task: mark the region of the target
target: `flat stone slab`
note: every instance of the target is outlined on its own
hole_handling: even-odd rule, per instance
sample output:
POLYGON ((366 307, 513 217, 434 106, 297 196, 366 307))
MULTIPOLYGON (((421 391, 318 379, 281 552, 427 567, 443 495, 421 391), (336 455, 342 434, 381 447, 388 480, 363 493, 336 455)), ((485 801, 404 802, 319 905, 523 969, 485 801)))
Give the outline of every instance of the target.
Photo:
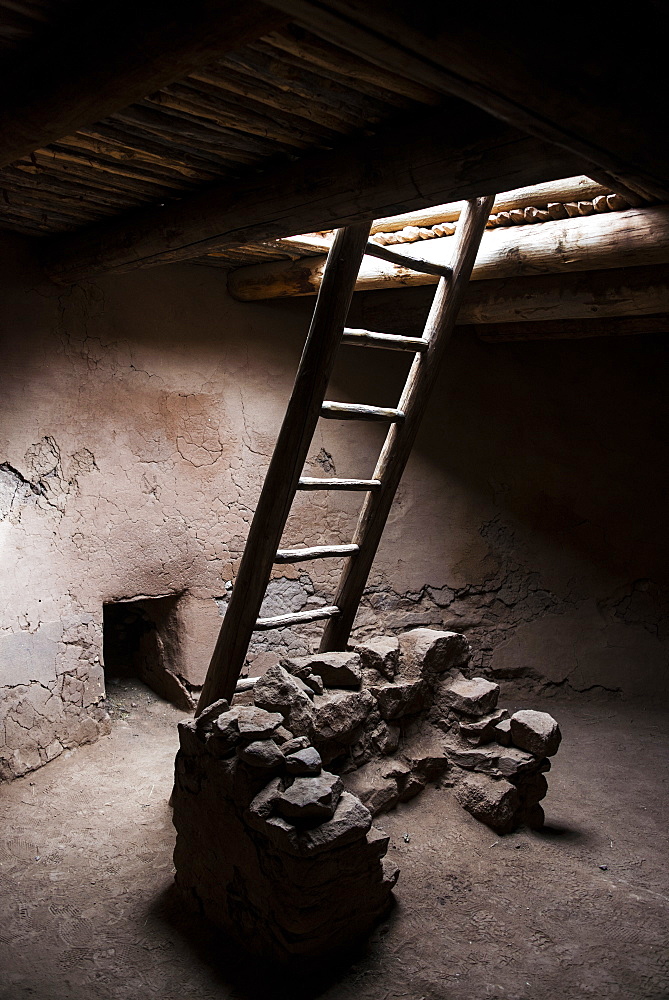
POLYGON ((362 672, 360 655, 356 652, 331 652, 315 654, 303 657, 293 657, 283 660, 282 664, 293 673, 306 681, 309 676, 320 677, 326 688, 359 688, 362 680, 362 672))
POLYGON ((319 776, 307 777, 297 777, 290 786, 281 793, 275 803, 276 810, 287 819, 301 821, 325 820, 333 817, 343 789, 342 779, 338 775, 322 771, 319 776))
POLYGON ((396 681, 386 685, 372 687, 369 689, 377 702, 379 711, 383 719, 390 720, 417 713, 426 707, 431 691, 422 679, 396 681))
POLYGON ((300 776, 313 775, 321 774, 322 764, 321 756, 315 748, 310 746, 293 752, 286 757, 287 773, 300 776))
POLYGON ((512 715, 510 721, 510 731, 511 739, 514 745, 539 757, 549 757, 557 753, 562 737, 559 726, 555 719, 548 713, 531 710, 521 710, 512 715))
POLYGON ((499 685, 482 678, 475 678, 469 679, 462 677, 454 680, 441 691, 440 702, 458 713, 477 718, 480 718, 493 712, 496 707, 500 691, 499 685))
POLYGON ((459 731, 461 735, 471 742, 477 745, 483 745, 496 739, 496 728, 498 723, 508 718, 510 713, 505 709, 498 709, 493 712, 478 719, 474 720, 467 718, 459 722, 459 731))
POLYGON ((478 747, 462 747, 455 745, 447 745, 447 752, 450 760, 455 764, 464 769, 500 775, 509 778, 535 770, 537 765, 536 758, 532 755, 513 747, 506 748, 494 743, 478 747))
POLYGON ((239 759, 243 761, 251 766, 263 769, 272 769, 282 767, 285 762, 284 755, 273 740, 267 739, 268 740, 255 741, 240 748, 238 752, 239 759))
MULTIPOLYGON (((278 713, 269 712, 253 706, 243 706, 238 708, 232 708, 227 715, 236 716, 239 734, 245 740, 256 740, 266 738, 270 738, 275 731, 283 722, 283 716, 278 713)), ((221 716, 216 723, 220 726, 221 716)))

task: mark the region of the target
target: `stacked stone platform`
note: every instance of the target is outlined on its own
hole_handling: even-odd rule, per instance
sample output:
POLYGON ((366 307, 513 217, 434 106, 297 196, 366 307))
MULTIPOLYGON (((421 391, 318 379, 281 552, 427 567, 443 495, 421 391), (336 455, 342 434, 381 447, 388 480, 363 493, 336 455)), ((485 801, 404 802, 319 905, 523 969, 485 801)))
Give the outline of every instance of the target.
POLYGON ((222 700, 209 708, 195 720, 181 723, 173 800, 177 839, 175 851, 176 882, 188 904, 224 929, 229 937, 263 957, 287 960, 296 956, 321 955, 344 948, 366 935, 391 904, 391 893, 399 872, 385 857, 389 838, 373 828, 370 811, 344 787, 340 776, 324 770, 318 753, 304 736, 296 739, 283 725, 283 716, 250 706, 232 707, 222 700))
POLYGON ((461 634, 422 628, 398 636, 381 636, 340 652, 285 659, 272 665, 230 705, 218 701, 195 720, 181 723, 174 798, 176 880, 186 900, 248 949, 285 961, 297 956, 319 956, 349 946, 368 933, 389 907, 398 869, 385 858, 389 837, 372 827, 372 817, 416 796, 431 782, 451 787, 458 802, 473 816, 503 835, 524 824, 537 829, 544 821, 541 803, 548 789, 545 775, 561 740, 559 727, 549 714, 525 709, 512 715, 498 706, 499 684, 467 675, 471 650, 461 634))

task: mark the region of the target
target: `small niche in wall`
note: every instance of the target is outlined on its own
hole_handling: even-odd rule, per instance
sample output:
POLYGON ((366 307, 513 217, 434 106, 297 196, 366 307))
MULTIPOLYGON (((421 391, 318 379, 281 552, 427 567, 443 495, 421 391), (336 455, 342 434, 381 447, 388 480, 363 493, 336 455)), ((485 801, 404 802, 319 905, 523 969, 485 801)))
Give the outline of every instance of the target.
POLYGON ((157 694, 184 710, 191 711, 194 706, 193 698, 178 673, 180 650, 178 619, 178 604, 181 594, 159 597, 114 601, 103 604, 103 653, 105 676, 108 683, 133 677, 140 679, 157 694))

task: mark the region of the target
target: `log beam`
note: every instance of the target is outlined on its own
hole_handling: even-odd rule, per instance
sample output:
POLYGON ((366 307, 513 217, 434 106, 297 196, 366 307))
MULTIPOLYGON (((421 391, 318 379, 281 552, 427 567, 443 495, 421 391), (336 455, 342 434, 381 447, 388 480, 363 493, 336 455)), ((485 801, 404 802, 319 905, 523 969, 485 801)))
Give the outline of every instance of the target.
POLYGON ((481 340, 488 343, 499 343, 540 340, 564 340, 587 339, 600 337, 669 334, 669 313, 644 316, 619 316, 602 319, 578 320, 574 319, 549 321, 542 323, 519 323, 495 324, 479 327, 463 327, 463 331, 470 330, 476 333, 481 340))
POLYGON ((221 183, 164 208, 148 208, 74 233, 43 241, 45 270, 58 282, 67 283, 110 271, 117 272, 200 257, 208 252, 335 226, 354 224, 361 220, 416 209, 449 199, 470 197, 574 174, 583 167, 582 161, 558 147, 525 134, 460 101, 449 101, 441 109, 400 121, 372 138, 350 140, 331 152, 311 154, 294 163, 235 183, 221 183))
MULTIPOLYGON (((645 316, 669 312, 669 265, 652 266, 493 280, 470 283, 458 319, 458 325, 475 324, 479 335, 491 325, 533 326, 539 328, 556 321, 596 321, 621 316, 645 316)), ((427 314, 433 297, 433 289, 425 286, 408 289, 393 289, 355 294, 348 319, 349 323, 402 336, 414 334, 427 314)))
POLYGON ((0 166, 5 166, 46 145, 114 113, 195 69, 283 25, 286 16, 258 2, 240 4, 232 0, 164 0, 158 9, 150 0, 103 0, 94 4, 79 2, 66 6, 66 14, 46 35, 44 42, 24 55, 19 66, 8 63, 3 69, 0 84, 3 93, 10 96, 0 111, 0 166))
MULTIPOLYGON (((491 214, 527 207, 546 208, 549 203, 577 202, 583 200, 591 200, 595 197, 609 193, 612 189, 584 175, 580 175, 500 193, 496 196, 491 214)), ((454 222, 459 219, 462 206, 462 202, 451 202, 410 213, 375 220, 370 233, 389 232, 396 232, 408 226, 425 227, 436 225, 443 222, 454 222)))
MULTIPOLYGON (((488 230, 484 235, 472 274, 472 281, 491 279, 669 263, 669 206, 656 206, 620 212, 556 220, 540 224, 488 230)), ((234 298, 244 301, 290 296, 315 294, 320 284, 326 257, 311 257, 297 261, 281 261, 244 267, 230 272, 227 287, 234 298)), ((437 284, 437 277, 365 256, 355 291, 378 289, 394 286, 437 284)), ((431 240, 402 245, 403 254, 446 266, 450 263, 454 241, 453 237, 442 237, 431 240)))
POLYGON ((465 99, 521 129, 568 148, 638 191, 649 192, 662 201, 669 199, 669 160, 665 135, 658 127, 657 98, 664 90, 665 41, 668 27, 666 9, 648 0, 635 7, 634 18, 626 20, 623 31, 617 18, 601 16, 601 6, 582 2, 559 9, 562 24, 597 24, 596 40, 590 31, 563 32, 552 23, 538 31, 536 5, 515 5, 512 17, 506 5, 487 6, 484 18, 476 5, 406 3, 398 0, 268 0, 292 18, 321 37, 422 85, 465 99), (528 44, 528 24, 533 25, 532 44, 528 44))

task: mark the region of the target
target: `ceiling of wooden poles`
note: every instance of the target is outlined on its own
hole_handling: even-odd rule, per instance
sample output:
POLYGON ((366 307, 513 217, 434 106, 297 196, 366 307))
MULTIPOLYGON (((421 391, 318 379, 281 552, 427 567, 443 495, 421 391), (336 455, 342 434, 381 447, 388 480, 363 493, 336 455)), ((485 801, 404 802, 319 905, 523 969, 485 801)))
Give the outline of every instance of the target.
MULTIPOLYGON (((580 201, 580 215, 612 209, 604 200, 612 190, 636 206, 667 199, 667 158, 645 125, 657 68, 645 52, 629 65, 617 59, 622 42, 608 23, 600 25, 606 43, 595 49, 580 38, 566 78, 561 44, 548 36, 539 55, 520 46, 506 16, 499 13, 484 27, 464 10, 440 13, 427 2, 407 6, 399 0, 245 0, 164 0, 159 13, 149 0, 0 0, 0 164, 0 229, 36 239, 46 272, 65 283, 98 273, 184 260, 227 268, 322 255, 327 234, 311 234, 313 240, 286 240, 292 233, 403 212, 407 218, 378 230, 377 243, 414 242, 449 235, 448 219, 415 220, 415 211, 445 199, 469 197, 582 173, 600 183, 599 203, 580 201)), ((497 213, 488 227, 546 222, 548 205, 531 197, 497 213)), ((651 23, 658 21, 657 4, 641 1, 651 23)), ((657 48, 660 28, 643 35, 657 48)))
MULTIPOLYGON (((290 24, 169 85, 109 117, 50 144, 0 170, 0 228, 31 236, 70 232, 145 205, 166 204, 207 185, 293 161, 306 152, 332 149, 346 137, 370 135, 397 116, 439 105, 443 98, 426 88, 386 72, 296 26, 290 24)), ((47 26, 57 3, 32 2, 0 2, 0 53, 17 53, 47 26)), ((268 243, 226 251, 215 263, 230 265, 291 257, 290 251, 268 243)))

